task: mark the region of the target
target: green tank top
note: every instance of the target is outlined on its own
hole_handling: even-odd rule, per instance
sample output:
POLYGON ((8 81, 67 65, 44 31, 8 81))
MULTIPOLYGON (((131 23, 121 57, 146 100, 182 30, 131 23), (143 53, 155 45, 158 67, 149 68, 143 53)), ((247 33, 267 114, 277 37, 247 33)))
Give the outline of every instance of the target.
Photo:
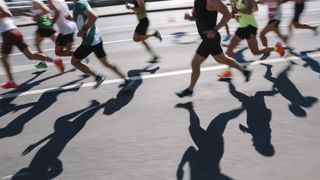
MULTIPOLYGON (((256 28, 258 28, 258 25, 255 17, 253 13, 249 14, 241 13, 240 11, 239 16, 240 14, 239 22, 239 26, 240 28, 247 27, 250 25, 256 28)), ((241 9, 245 8, 245 4, 241 1, 243 0, 238 0, 237 3, 240 9, 241 9)))
MULTIPOLYGON (((146 17, 147 17, 147 13, 145 12, 143 13, 138 13, 137 16, 138 20, 140 20, 146 17)), ((138 8, 139 6, 137 1, 135 0, 133 2, 135 7, 138 8)))
POLYGON ((37 26, 41 29, 47 29, 52 28, 52 20, 50 19, 46 16, 40 16, 37 22, 37 26))

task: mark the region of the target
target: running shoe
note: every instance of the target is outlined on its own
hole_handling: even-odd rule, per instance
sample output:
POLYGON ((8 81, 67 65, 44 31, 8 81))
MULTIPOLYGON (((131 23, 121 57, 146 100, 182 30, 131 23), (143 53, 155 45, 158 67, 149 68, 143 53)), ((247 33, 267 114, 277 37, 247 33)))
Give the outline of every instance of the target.
POLYGON ((55 59, 54 62, 54 63, 60 72, 61 73, 65 72, 64 71, 64 66, 62 60, 63 59, 57 58, 59 59, 55 59))
POLYGON ((282 58, 283 57, 285 52, 284 51, 284 50, 280 43, 276 43, 275 48, 275 49, 279 54, 282 58))
POLYGON ((180 92, 176 92, 176 95, 181 98, 188 96, 192 96, 193 95, 193 91, 190 91, 188 88, 180 92))
POLYGON ((223 78, 231 78, 232 77, 232 73, 230 69, 227 69, 218 73, 217 74, 218 77, 223 78))
POLYGON ((150 60, 147 62, 154 64, 154 63, 158 63, 160 61, 158 59, 160 58, 157 56, 155 56, 150 60))
POLYGON ((267 59, 270 55, 270 52, 267 52, 263 54, 259 59, 259 60, 263 60, 267 59))
POLYGON ((158 39, 161 41, 159 42, 162 42, 162 38, 160 32, 157 30, 156 30, 153 35, 158 39))
POLYGON ((243 73, 245 77, 245 81, 248 82, 250 79, 252 75, 252 70, 246 69, 243 71, 243 73))
POLYGON ((35 65, 36 69, 41 69, 39 70, 46 69, 48 67, 46 63, 44 62, 39 62, 39 63, 35 65))
POLYGON ((1 83, 0 86, 4 89, 14 88, 18 88, 19 87, 15 82, 9 81, 7 82, 1 83))
POLYGON ((96 83, 94 87, 94 89, 98 88, 103 82, 105 79, 105 77, 100 75, 97 75, 95 79, 96 83))
POLYGON ((223 41, 225 42, 229 40, 231 37, 231 36, 232 35, 228 34, 225 36, 224 37, 223 41))

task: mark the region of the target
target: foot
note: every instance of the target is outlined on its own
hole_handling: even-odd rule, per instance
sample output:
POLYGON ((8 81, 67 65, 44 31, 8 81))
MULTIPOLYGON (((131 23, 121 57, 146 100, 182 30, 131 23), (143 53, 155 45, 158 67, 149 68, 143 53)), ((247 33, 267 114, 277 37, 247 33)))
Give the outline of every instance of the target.
POLYGON ((125 82, 122 89, 120 90, 123 91, 129 91, 131 86, 133 85, 134 81, 132 80, 125 80, 125 82))
POLYGON ((263 54, 259 59, 259 60, 263 60, 267 59, 270 55, 270 52, 267 52, 263 54))
POLYGON ((217 74, 218 77, 223 78, 231 78, 232 77, 232 73, 230 69, 229 69, 222 71, 218 73, 217 74))
POLYGON ((284 50, 280 43, 276 43, 275 48, 276 52, 278 52, 281 57, 283 57, 285 52, 284 51, 284 50))
POLYGON ((231 35, 229 34, 223 37, 225 38, 223 40, 224 42, 228 41, 231 37, 231 35))
POLYGON ((42 70, 47 68, 48 67, 46 63, 44 62, 39 62, 38 64, 34 65, 36 68, 37 69, 42 70))
POLYGON ((147 62, 149 63, 153 63, 151 64, 157 63, 160 61, 158 60, 159 58, 160 57, 155 55, 152 59, 147 62))
POLYGON ((154 36, 158 39, 159 39, 160 42, 162 42, 162 38, 160 33, 157 29, 154 33, 154 36))
POLYGON ((54 63, 61 74, 62 73, 64 72, 64 66, 62 61, 63 60, 59 58, 55 60, 54 59, 54 63))
POLYGON ((192 96, 193 95, 193 91, 188 89, 188 88, 180 92, 176 92, 176 95, 181 98, 185 97, 186 96, 192 96))
POLYGON ((4 89, 14 88, 18 88, 19 87, 16 83, 12 81, 8 81, 8 82, 1 83, 0 86, 4 89))
POLYGON ((245 76, 245 80, 247 83, 250 79, 252 74, 252 70, 246 69, 243 70, 243 75, 245 76))
POLYGON ((98 88, 103 82, 105 79, 105 77, 101 75, 97 75, 95 79, 96 83, 94 87, 94 89, 98 88))

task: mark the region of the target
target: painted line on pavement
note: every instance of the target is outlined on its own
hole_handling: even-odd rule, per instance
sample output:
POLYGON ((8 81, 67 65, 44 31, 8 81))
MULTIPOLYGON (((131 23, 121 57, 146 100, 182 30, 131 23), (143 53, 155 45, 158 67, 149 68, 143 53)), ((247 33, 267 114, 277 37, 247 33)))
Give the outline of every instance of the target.
MULTIPOLYGON (((0 100, 3 99, 18 97, 32 95, 41 94, 47 92, 54 92, 58 91, 67 90, 79 87, 80 88, 89 87, 93 87, 95 84, 95 82, 92 82, 88 83, 77 84, 61 87, 55 87, 44 89, 35 90, 31 90, 26 92, 10 93, 0 95, 0 100)), ((148 75, 146 75, 133 77, 129 78, 133 80, 146 79, 152 79, 164 77, 174 76, 178 75, 189 74, 191 73, 191 69, 184 69, 186 70, 181 70, 148 75)), ((290 56, 292 57, 280 58, 276 58, 268 60, 260 61, 256 61, 250 64, 253 65, 257 65, 261 63, 272 63, 283 62, 291 60, 298 60, 304 57, 302 57, 290 56)), ((219 65, 215 66, 205 67, 201 68, 201 72, 203 72, 217 70, 226 68, 226 65, 219 65)), ((121 79, 111 79, 113 80, 108 80, 104 81, 101 85, 120 83, 124 81, 121 79)), ((320 57, 320 53, 314 53, 307 56, 313 58, 320 57)))

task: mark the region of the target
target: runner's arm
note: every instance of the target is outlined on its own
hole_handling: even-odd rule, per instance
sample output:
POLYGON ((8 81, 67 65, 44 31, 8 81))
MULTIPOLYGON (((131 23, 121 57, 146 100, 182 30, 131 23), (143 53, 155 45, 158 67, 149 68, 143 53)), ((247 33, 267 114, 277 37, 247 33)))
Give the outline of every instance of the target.
POLYGON ((11 17, 13 16, 11 12, 2 6, 0 6, 0 18, 11 17))
POLYGON ((60 14, 59 9, 60 8, 58 4, 57 5, 56 1, 52 0, 51 2, 50 0, 50 4, 54 12, 54 16, 52 20, 54 25, 54 23, 55 23, 58 18, 60 14))
POLYGON ((81 30, 78 31, 77 36, 82 37, 90 27, 94 25, 94 24, 98 18, 98 17, 94 11, 89 7, 90 8, 87 8, 83 11, 84 15, 85 15, 89 18, 88 19, 83 26, 81 30))
POLYGON ((194 21, 196 20, 196 16, 194 7, 193 7, 191 15, 189 13, 185 13, 184 18, 185 20, 194 21))
POLYGON ((222 14, 223 15, 219 23, 214 27, 214 31, 216 31, 225 26, 229 20, 230 20, 232 16, 227 7, 221 0, 207 0, 207 10, 212 11, 216 11, 222 14))

